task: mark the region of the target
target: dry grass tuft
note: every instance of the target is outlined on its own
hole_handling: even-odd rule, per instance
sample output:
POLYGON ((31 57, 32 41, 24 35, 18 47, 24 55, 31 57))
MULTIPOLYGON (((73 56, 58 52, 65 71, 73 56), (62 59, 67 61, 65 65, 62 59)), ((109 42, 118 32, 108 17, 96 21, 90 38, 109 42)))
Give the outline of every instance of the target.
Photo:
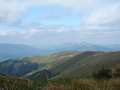
POLYGON ((42 90, 120 90, 120 78, 116 79, 105 80, 97 81, 93 79, 84 79, 72 80, 70 84, 63 84, 63 83, 58 85, 56 82, 56 84, 50 83, 42 88, 42 90))

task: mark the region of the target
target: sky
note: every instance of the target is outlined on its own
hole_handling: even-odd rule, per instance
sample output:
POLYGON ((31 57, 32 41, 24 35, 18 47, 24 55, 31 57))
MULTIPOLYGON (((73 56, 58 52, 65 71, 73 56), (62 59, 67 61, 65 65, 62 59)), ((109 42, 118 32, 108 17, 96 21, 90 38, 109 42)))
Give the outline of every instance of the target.
POLYGON ((19 44, 36 45, 55 44, 59 44, 69 42, 87 42, 97 44, 120 44, 120 40, 119 42, 120 36, 120 0, 0 0, 0 43, 10 43, 19 44))

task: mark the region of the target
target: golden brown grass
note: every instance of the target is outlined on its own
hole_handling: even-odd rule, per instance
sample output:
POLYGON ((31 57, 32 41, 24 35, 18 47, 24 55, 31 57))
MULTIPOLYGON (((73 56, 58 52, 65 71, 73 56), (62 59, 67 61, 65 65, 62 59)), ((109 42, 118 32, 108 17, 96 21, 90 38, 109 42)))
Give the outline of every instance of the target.
POLYGON ((40 81, 39 79, 34 79, 30 81, 26 79, 21 79, 14 77, 9 76, 1 73, 0 76, 0 88, 2 88, 2 87, 6 89, 7 90, 120 90, 120 78, 105 80, 96 80, 91 77, 87 78, 75 77, 65 77, 57 79, 48 80, 46 81, 44 80, 40 81))
MULTIPOLYGON (((14 77, 1 73, 0 74, 0 88, 6 88, 4 89, 7 90, 18 90, 16 88, 23 84, 24 83, 30 84, 30 81, 27 79, 20 79, 16 77, 14 77)), ((1 90, 2 89, 0 89, 0 90, 1 90)))
POLYGON ((57 84, 50 83, 43 87, 42 90, 120 90, 120 78, 117 79, 103 80, 100 81, 92 79, 77 79, 79 80, 75 79, 77 80, 73 80, 68 84, 59 84, 55 83, 57 84))

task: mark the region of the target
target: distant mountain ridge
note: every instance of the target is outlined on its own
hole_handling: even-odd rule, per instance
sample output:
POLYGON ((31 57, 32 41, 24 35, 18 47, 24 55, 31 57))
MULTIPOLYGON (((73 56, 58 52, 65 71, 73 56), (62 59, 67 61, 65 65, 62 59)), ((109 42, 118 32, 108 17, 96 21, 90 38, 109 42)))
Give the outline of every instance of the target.
POLYGON ((82 42, 80 43, 65 43, 58 46, 58 47, 60 47, 55 50, 62 51, 72 51, 70 50, 79 51, 102 51, 106 52, 113 51, 117 51, 112 48, 107 47, 94 44, 90 43, 82 42))
POLYGON ((83 42, 81 43, 64 43, 59 45, 53 46, 55 47, 43 48, 35 48, 30 46, 18 44, 0 44, 0 61, 5 61, 3 60, 18 58, 26 56, 30 56, 43 55, 49 55, 55 53, 57 53, 63 51, 102 51, 106 52, 115 51, 119 51, 120 49, 120 45, 111 45, 105 46, 97 45, 90 43, 83 42))
POLYGON ((112 44, 110 45, 105 45, 105 47, 108 47, 114 50, 115 51, 120 51, 120 45, 118 44, 112 44))

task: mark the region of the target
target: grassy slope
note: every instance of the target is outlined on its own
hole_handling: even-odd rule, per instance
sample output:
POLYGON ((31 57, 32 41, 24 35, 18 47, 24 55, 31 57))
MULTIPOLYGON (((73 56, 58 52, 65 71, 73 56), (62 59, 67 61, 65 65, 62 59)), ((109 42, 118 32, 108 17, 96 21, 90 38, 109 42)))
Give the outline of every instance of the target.
POLYGON ((17 72, 22 78, 22 76, 26 76, 26 74, 32 74, 37 71, 39 71, 45 68, 45 67, 49 67, 49 66, 51 63, 61 59, 66 59, 66 57, 69 58, 74 56, 75 55, 79 54, 81 52, 71 51, 67 51, 69 52, 64 52, 56 53, 51 55, 43 56, 39 56, 27 57, 23 57, 21 58, 8 60, 4 62, 0 63, 0 72, 1 72, 11 75, 15 75, 17 72))
MULTIPOLYGON (((51 72, 53 76, 54 76, 58 75, 58 77, 60 73, 61 74, 65 72, 66 74, 66 69, 67 71, 70 67, 70 70, 75 69, 73 68, 72 67, 81 61, 86 58, 94 55, 97 54, 102 53, 100 52, 96 52, 89 51, 85 52, 81 52, 80 54, 76 55, 73 57, 69 58, 65 57, 64 59, 60 59, 56 61, 53 63, 47 64, 50 66, 48 67, 43 68, 51 72)), ((40 71, 36 72, 36 75, 38 75, 38 72, 40 71)), ((73 73, 74 75, 77 73, 73 73)), ((72 73, 68 74, 71 75, 71 74, 72 73)), ((81 62, 80 64, 82 65, 81 62)))
POLYGON ((86 58, 96 53, 99 53, 97 52, 85 52, 81 53, 69 59, 67 59, 61 62, 56 62, 52 65, 53 66, 47 69, 51 71, 54 73, 61 73, 65 71, 67 69, 73 66, 77 63, 84 59, 85 58, 86 58))
POLYGON ((120 65, 120 52, 109 52, 107 53, 101 53, 95 54, 91 56, 85 58, 81 60, 79 60, 79 62, 74 65, 63 72, 64 74, 68 76, 69 75, 74 75, 77 74, 75 75, 79 74, 77 75, 82 74, 80 75, 85 74, 90 74, 94 71, 95 71, 101 67, 103 65, 104 65, 108 68, 113 68, 120 65))
POLYGON ((56 59, 60 59, 66 57, 70 55, 74 55, 73 56, 81 52, 73 51, 64 51, 66 52, 62 52, 51 54, 52 55, 42 56, 36 56, 32 57, 29 59, 31 62, 44 63, 50 63, 56 61, 56 59))
MULTIPOLYGON (((47 69, 53 66, 53 64, 54 66, 56 62, 63 62, 70 58, 75 56, 76 55, 80 53, 81 52, 71 51, 64 51, 66 52, 61 52, 46 56, 40 56, 40 58, 36 57, 35 58, 33 57, 34 58, 29 61, 34 62, 40 63, 39 64, 43 63, 47 64, 45 66, 41 68, 42 67, 38 67, 38 69, 33 71, 32 71, 26 75, 22 77, 26 77, 35 73, 37 73, 44 69, 47 69)), ((53 73, 53 72, 51 73, 56 74, 58 73, 53 73)), ((57 69, 57 71, 58 71, 58 70, 57 69)))
POLYGON ((16 75, 14 74, 18 72, 18 74, 22 77, 27 77, 33 75, 33 74, 36 75, 41 71, 48 72, 53 76, 57 75, 60 76, 64 73, 65 76, 78 75, 89 74, 94 71, 95 71, 101 67, 101 65, 104 65, 108 67, 109 68, 113 68, 117 66, 120 66, 120 52, 110 52, 106 53, 102 52, 96 52, 90 51, 84 52, 68 51, 66 52, 61 52, 50 55, 45 56, 41 56, 25 57, 17 59, 9 60, 2 63, 0 63, 0 72, 7 73, 5 74, 16 75), (61 75, 58 75, 59 74, 61 75))

